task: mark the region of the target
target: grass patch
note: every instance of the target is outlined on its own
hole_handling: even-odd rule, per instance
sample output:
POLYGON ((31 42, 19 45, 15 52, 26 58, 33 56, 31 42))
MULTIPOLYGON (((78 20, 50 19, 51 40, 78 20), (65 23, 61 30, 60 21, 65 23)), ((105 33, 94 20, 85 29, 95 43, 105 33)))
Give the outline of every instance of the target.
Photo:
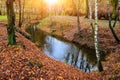
POLYGON ((44 19, 40 22, 39 27, 41 27, 45 26, 50 25, 51 21, 50 23, 50 18, 46 18, 44 19))
POLYGON ((48 29, 50 33, 56 35, 54 34, 59 34, 63 36, 65 35, 63 34, 67 31, 71 30, 72 25, 71 24, 71 19, 68 18, 70 17, 56 16, 51 16, 49 17, 48 17, 42 20, 38 27, 41 29, 48 29))
POLYGON ((43 19, 39 25, 39 28, 41 28, 45 27, 50 28, 54 30, 58 30, 59 28, 59 30, 63 29, 63 30, 70 27, 70 20, 68 19, 63 18, 54 16, 50 16, 52 17, 48 17, 44 19, 43 19))
MULTIPOLYGON (((0 16, 0 21, 5 20, 7 20, 7 16, 6 15, 4 16, 0 16)), ((19 19, 19 16, 17 14, 16 19, 19 19)))
POLYGON ((0 16, 0 20, 7 20, 7 16, 0 16))

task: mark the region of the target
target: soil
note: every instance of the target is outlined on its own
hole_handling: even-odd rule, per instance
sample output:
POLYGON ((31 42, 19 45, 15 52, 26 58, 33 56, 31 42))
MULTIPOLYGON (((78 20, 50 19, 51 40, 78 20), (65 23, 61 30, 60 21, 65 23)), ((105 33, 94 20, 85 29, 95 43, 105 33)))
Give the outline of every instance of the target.
MULTIPOLYGON (((0 24, 0 79, 3 80, 26 80, 104 80, 119 80, 120 78, 120 53, 119 55, 120 50, 119 49, 120 45, 113 42, 115 42, 108 28, 100 28, 99 34, 100 46, 102 50, 102 47, 105 51, 106 49, 111 50, 108 57, 106 57, 106 61, 104 61, 102 62, 104 69, 104 71, 100 73, 100 72, 95 71, 95 72, 88 73, 82 72, 75 68, 67 64, 63 63, 59 61, 54 60, 48 57, 33 43, 20 34, 16 32, 16 36, 17 42, 18 45, 14 46, 7 46, 7 36, 6 25, 2 24, 0 24)), ((70 30, 65 30, 64 35, 63 37, 71 41, 76 41, 74 42, 79 43, 82 45, 86 45, 92 48, 94 47, 93 40, 90 28, 87 28, 86 24, 83 24, 81 25, 86 27, 82 27, 80 32, 78 34, 76 24, 72 24, 74 25, 70 27, 70 30), (81 41, 79 40, 82 39, 81 41)), ((49 28, 48 27, 44 27, 43 30, 49 32, 49 28)), ((119 33, 119 31, 117 28, 117 33, 119 33)), ((57 34, 59 33, 55 34, 61 36, 61 34, 57 34)))

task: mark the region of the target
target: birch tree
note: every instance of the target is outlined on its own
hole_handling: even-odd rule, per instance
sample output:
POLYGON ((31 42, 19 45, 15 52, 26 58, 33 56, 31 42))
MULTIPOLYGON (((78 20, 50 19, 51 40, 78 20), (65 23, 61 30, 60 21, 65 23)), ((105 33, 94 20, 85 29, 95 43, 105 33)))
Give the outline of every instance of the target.
POLYGON ((101 61, 101 55, 98 48, 99 45, 98 40, 98 0, 95 0, 95 26, 94 33, 95 31, 94 35, 95 47, 97 60, 97 64, 99 72, 103 71, 103 67, 101 61))
POLYGON ((91 0, 86 0, 88 1, 89 11, 90 24, 90 25, 92 29, 93 35, 94 33, 94 29, 92 19, 92 9, 91 4, 91 0))
POLYGON ((14 0, 6 0, 7 14, 8 24, 7 28, 8 38, 8 45, 16 45, 15 32, 14 28, 15 24, 15 15, 13 7, 13 4, 14 0))
POLYGON ((120 1, 120 0, 118 0, 118 8, 117 6, 118 10, 118 15, 119 13, 118 17, 119 17, 118 19, 120 24, 120 1))
POLYGON ((118 0, 118 10, 120 10, 120 0, 118 0))

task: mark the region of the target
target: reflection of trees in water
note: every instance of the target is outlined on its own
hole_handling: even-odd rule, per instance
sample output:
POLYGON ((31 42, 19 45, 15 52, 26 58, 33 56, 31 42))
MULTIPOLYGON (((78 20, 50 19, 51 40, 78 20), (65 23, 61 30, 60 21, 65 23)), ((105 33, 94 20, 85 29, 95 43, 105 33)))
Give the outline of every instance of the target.
POLYGON ((73 61, 72 65, 75 67, 77 67, 78 58, 79 56, 79 49, 73 45, 71 46, 73 53, 71 54, 75 57, 71 58, 73 59, 73 61))
POLYGON ((71 53, 68 52, 67 56, 66 57, 65 62, 68 63, 69 62, 69 58, 71 53))
POLYGON ((84 61, 85 63, 84 58, 84 54, 81 54, 80 62, 81 60, 79 67, 79 69, 83 70, 84 68, 84 61))
POLYGON ((50 42, 45 44, 47 45, 45 46, 46 50, 50 51, 49 52, 49 54, 52 54, 53 53, 53 49, 54 41, 53 42, 54 38, 53 40, 52 37, 47 36, 46 38, 46 42, 50 42))
POLYGON ((81 50, 81 55, 79 68, 80 69, 85 72, 90 72, 91 71, 90 66, 91 68, 91 64, 89 64, 88 59, 87 57, 86 59, 86 57, 82 51, 81 50))
POLYGON ((90 71, 91 66, 89 64, 87 60, 85 68, 85 71, 86 73, 88 69, 89 73, 90 71))
POLYGON ((90 63, 94 65, 98 64, 97 63, 97 60, 96 55, 94 50, 91 50, 91 51, 88 49, 82 49, 82 52, 87 58, 88 63, 90 63), (89 53, 88 54, 88 52, 89 52, 89 53))
MULTIPOLYGON (((90 72, 94 67, 96 63, 96 56, 93 54, 91 54, 95 52, 92 52, 86 49, 84 50, 80 49, 74 45, 73 44, 69 44, 68 42, 65 52, 66 54, 64 58, 62 59, 65 59, 60 61, 64 61, 69 64, 75 67, 80 69, 82 71, 86 72, 90 72)), ((54 41, 56 40, 51 37, 46 35, 43 31, 39 30, 36 29, 38 28, 35 28, 32 26, 28 28, 27 31, 27 32, 31 34, 33 42, 37 43, 39 46, 40 47, 44 47, 45 51, 47 50, 52 57, 54 57, 54 55, 52 53, 56 50, 54 50, 57 45, 57 44, 54 43, 58 43, 54 41)), ((63 47, 65 46, 63 45, 62 45, 63 47)), ((62 50, 61 52, 63 52, 62 50)))
POLYGON ((30 25, 32 26, 28 27, 26 31, 30 34, 31 34, 32 38, 32 41, 36 43, 39 47, 42 47, 45 43, 45 38, 46 36, 43 31, 37 29, 37 27, 34 27, 37 25, 30 25))
MULTIPOLYGON (((75 67, 80 69, 82 71, 86 72, 90 72, 95 65, 95 64, 88 63, 92 61, 88 61, 89 59, 88 60, 89 57, 85 55, 89 53, 83 53, 85 52, 79 49, 73 45, 71 45, 71 46, 68 53, 67 54, 65 58, 65 62, 75 67)), ((95 62, 94 60, 93 62, 95 62)))

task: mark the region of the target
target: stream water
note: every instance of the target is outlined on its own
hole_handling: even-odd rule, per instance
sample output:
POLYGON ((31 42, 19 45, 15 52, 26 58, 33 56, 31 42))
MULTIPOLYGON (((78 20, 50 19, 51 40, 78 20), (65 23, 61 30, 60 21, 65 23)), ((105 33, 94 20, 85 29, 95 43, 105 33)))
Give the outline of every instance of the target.
POLYGON ((79 48, 79 46, 77 46, 77 45, 63 39, 62 38, 54 37, 44 32, 39 29, 38 29, 35 27, 29 27, 25 30, 30 34, 31 34, 32 38, 32 41, 38 45, 38 47, 44 51, 44 53, 53 59, 61 61, 67 64, 69 64, 80 70, 85 72, 89 72, 97 70, 97 63, 96 63, 97 61, 94 50, 87 49, 83 48, 79 48))

